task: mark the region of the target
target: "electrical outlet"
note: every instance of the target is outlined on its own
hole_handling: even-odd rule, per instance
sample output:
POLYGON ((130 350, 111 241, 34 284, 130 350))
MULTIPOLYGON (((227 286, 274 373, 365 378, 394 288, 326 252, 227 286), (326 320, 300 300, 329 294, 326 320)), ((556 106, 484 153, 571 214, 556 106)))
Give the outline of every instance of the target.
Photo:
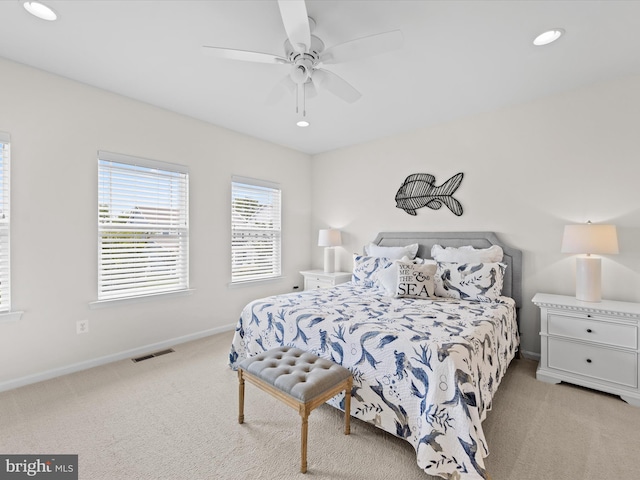
POLYGON ((77 323, 77 334, 88 333, 89 331, 89 323, 88 319, 83 319, 85 320, 78 320, 77 323))

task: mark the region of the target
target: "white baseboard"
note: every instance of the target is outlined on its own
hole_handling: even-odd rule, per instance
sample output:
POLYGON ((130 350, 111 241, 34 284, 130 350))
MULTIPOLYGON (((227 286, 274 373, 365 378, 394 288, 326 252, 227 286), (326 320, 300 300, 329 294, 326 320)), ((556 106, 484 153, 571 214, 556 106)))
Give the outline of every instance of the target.
POLYGON ((540 353, 533 352, 524 350, 521 350, 521 354, 524 358, 532 360, 540 361, 540 357, 541 357, 540 353))
POLYGON ((9 390, 68 374, 84 370, 98 366, 121 360, 140 356, 151 352, 168 348, 175 345, 195 340, 209 336, 233 330, 236 326, 235 322, 234 324, 223 326, 163 341, 116 353, 61 367, 7 381, 0 383, 0 392, 9 390))

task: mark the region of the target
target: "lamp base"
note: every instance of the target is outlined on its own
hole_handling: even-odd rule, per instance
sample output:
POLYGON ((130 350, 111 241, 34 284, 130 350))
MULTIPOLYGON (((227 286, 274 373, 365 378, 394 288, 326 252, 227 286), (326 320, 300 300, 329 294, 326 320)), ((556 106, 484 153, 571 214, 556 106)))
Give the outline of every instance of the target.
POLYGON ((601 302, 601 258, 597 257, 586 256, 576 258, 576 299, 589 302, 601 302))
POLYGON ((324 273, 335 273, 335 251, 333 247, 325 247, 324 252, 324 273))

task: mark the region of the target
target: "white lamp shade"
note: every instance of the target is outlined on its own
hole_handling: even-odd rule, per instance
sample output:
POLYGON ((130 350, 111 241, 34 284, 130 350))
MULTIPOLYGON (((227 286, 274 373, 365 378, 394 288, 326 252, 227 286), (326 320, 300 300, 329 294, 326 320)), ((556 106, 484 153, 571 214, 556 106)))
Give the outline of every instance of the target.
POLYGON ((329 247, 339 246, 342 245, 341 234, 340 230, 334 229, 324 229, 319 231, 318 242, 318 246, 329 247))
POLYGON ((565 226, 561 250, 563 253, 586 254, 615 254, 619 253, 618 246, 617 233, 615 225, 602 225, 587 223, 589 224, 569 225, 565 226))

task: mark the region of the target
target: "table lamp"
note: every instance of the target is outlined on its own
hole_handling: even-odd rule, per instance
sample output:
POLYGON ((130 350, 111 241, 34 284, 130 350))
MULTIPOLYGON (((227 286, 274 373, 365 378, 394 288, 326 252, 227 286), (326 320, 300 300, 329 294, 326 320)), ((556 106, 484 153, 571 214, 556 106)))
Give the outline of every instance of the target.
POLYGON ((331 273, 335 272, 335 254, 334 247, 342 245, 341 232, 335 229, 323 229, 319 231, 318 242, 318 246, 325 247, 324 254, 324 273, 331 273))
POLYGON ((601 258, 591 254, 615 254, 619 252, 618 248, 617 233, 615 225, 588 224, 570 225, 565 226, 561 250, 563 253, 586 254, 576 258, 576 299, 591 302, 601 302, 601 258))

